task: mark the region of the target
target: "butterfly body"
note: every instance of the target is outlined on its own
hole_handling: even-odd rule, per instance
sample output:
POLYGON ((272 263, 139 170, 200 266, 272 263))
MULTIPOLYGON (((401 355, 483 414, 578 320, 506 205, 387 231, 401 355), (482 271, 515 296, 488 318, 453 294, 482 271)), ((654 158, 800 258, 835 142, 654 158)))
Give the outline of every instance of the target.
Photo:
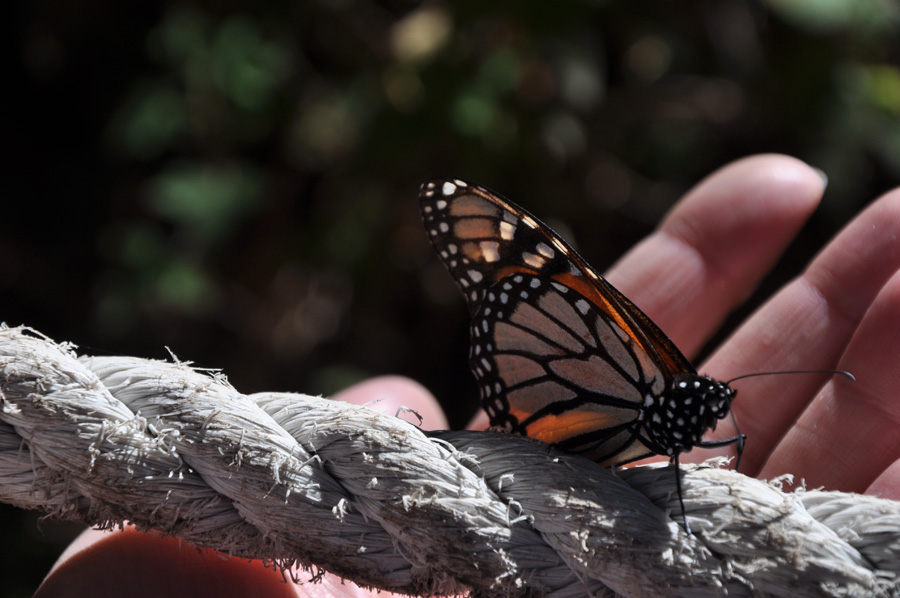
POLYGON ((471 318, 470 366, 478 382, 482 402, 494 428, 533 437, 607 465, 619 465, 655 454, 665 455, 677 462, 679 455, 696 446, 719 446, 721 442, 703 442, 703 435, 729 412, 735 393, 727 384, 699 374, 651 319, 591 267, 555 233, 523 209, 484 188, 458 179, 436 179, 421 186, 420 201, 424 223, 432 244, 466 298, 471 318))

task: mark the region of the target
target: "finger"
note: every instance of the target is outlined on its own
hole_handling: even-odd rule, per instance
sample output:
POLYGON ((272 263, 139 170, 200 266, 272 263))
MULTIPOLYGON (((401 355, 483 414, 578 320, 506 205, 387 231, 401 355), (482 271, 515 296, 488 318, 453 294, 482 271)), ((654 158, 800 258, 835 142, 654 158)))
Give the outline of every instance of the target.
POLYGON ((877 496, 894 500, 900 500, 900 459, 892 464, 874 480, 865 493, 871 495, 877 496))
POLYGON ((223 554, 207 549, 199 550, 173 537, 162 537, 127 529, 112 533, 89 530, 66 550, 36 593, 34 598, 89 596, 101 598, 105 596, 182 596, 223 598, 259 595, 288 597, 295 595, 292 586, 283 582, 281 574, 265 566, 264 562, 238 558, 223 558, 223 554))
POLYGON ((487 414, 483 409, 479 409, 475 416, 470 420, 465 429, 476 430, 484 430, 490 426, 489 418, 487 414))
POLYGON ((333 399, 359 405, 363 405, 391 415, 397 415, 429 430, 448 429, 448 424, 445 414, 432 394, 419 383, 401 376, 382 376, 364 381, 334 394, 333 399), (407 417, 402 413, 406 409, 412 410, 422 418, 421 425, 417 418, 407 417))
MULTIPOLYGON (((881 198, 855 219, 817 256, 803 275, 786 287, 757 311, 711 358, 704 368, 722 378, 750 372, 834 368, 838 366, 838 360, 866 311, 881 288, 900 266, 900 247, 896 241, 900 233, 900 191, 895 191, 881 198)), ((744 458, 748 473, 759 473, 768 456, 828 379, 826 375, 762 376, 738 382, 739 394, 732 406, 742 429, 748 436, 747 451, 744 458)), ((728 437, 736 432, 730 421, 724 420, 714 437, 728 437)))
MULTIPOLYGON (((123 531, 86 530, 65 550, 36 594, 34 598, 77 596, 163 596, 200 598, 207 596, 218 598, 257 596, 312 598, 391 598, 397 594, 364 589, 335 575, 326 573, 314 583, 291 583, 280 573, 261 561, 232 557, 207 549, 199 550, 175 538, 138 532, 131 527, 123 531)), ((299 568, 294 570, 295 577, 301 581, 310 575, 299 568)))
POLYGON ((900 456, 900 396, 897 391, 900 383, 900 372, 896 367, 896 347, 900 332, 900 274, 895 274, 877 295, 849 344, 841 360, 841 366, 856 373, 856 384, 840 378, 830 382, 809 406, 778 445, 761 472, 764 477, 790 472, 810 486, 857 492, 862 492, 900 456))
POLYGON ((824 188, 823 180, 815 170, 797 159, 778 155, 760 155, 735 162, 714 173, 689 192, 667 217, 658 230, 626 255, 609 272, 609 280, 639 306, 662 328, 686 355, 693 355, 718 327, 730 311, 750 294, 818 204, 824 188))

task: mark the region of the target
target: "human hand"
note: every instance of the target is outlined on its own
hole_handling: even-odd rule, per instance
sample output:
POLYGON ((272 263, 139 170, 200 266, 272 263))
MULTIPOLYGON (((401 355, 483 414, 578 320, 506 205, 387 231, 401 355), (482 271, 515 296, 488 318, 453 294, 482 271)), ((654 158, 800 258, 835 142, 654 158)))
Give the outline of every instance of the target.
MULTIPOLYGON (((900 426, 900 402, 895 401, 892 341, 900 335, 900 259, 900 190, 877 200, 832 241, 807 270, 755 313, 699 370, 724 380, 747 372, 844 368, 857 376, 857 382, 825 375, 772 376, 741 380, 733 407, 742 432, 749 436, 741 471, 764 478, 791 472, 812 486, 876 494, 891 498, 900 497, 900 426)), ((812 168, 790 157, 756 156, 731 164, 707 178, 676 206, 657 231, 614 266, 607 277, 660 325, 687 356, 695 353, 720 325, 729 312, 751 293, 818 204, 825 184, 812 168)), ((133 532, 110 534, 88 530, 66 551, 36 596, 93 595, 214 595, 218 598, 259 594, 290 596, 367 596, 372 594, 327 575, 320 584, 284 584, 281 575, 255 561, 222 558, 217 552, 196 550, 177 541, 133 532)), ((441 411, 429 393, 412 381, 382 377, 354 387, 334 398, 362 404, 381 399, 374 407, 389 413, 404 405, 421 413, 426 430, 447 427, 441 411)), ((730 419, 721 421, 714 437, 728 437, 736 432, 730 419)), ((700 461, 717 453, 698 449, 681 459, 700 461)), ((469 426, 481 430, 488 425, 483 411, 469 426)))

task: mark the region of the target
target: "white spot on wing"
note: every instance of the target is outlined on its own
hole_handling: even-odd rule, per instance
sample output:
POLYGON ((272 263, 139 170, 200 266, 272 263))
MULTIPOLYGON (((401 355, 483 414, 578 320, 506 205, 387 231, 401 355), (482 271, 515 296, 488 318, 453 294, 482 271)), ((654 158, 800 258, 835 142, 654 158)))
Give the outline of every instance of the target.
POLYGON ((457 191, 457 186, 453 183, 449 182, 445 182, 442 187, 442 193, 446 196, 451 195, 457 191))
POLYGON ((552 248, 547 245, 543 243, 539 243, 536 248, 539 253, 546 258, 551 259, 556 255, 552 248))
POLYGON ((541 269, 546 261, 545 258, 531 253, 523 252, 522 255, 522 259, 525 264, 535 269, 541 269))
POLYGON ((499 252, 499 243, 495 241, 481 241, 480 246, 484 261, 489 263, 498 261, 500 259, 499 252))

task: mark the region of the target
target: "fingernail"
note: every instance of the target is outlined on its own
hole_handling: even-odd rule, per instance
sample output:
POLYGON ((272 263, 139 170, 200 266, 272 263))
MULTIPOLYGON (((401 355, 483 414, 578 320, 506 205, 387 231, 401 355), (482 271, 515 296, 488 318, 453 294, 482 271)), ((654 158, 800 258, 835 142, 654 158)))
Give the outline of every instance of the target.
POLYGON ((828 175, 822 170, 816 167, 812 166, 810 167, 818 174, 822 181, 825 188, 827 188, 829 180, 828 175))

